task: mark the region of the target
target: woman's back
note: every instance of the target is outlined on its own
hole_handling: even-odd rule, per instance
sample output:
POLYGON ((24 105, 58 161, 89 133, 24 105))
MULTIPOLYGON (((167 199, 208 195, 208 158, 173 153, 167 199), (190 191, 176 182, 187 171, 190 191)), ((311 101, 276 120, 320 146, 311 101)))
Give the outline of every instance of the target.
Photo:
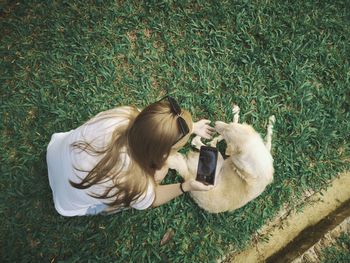
MULTIPOLYGON (((72 147, 72 143, 87 142, 95 151, 104 150, 111 141, 114 131, 123 126, 128 125, 129 121, 128 117, 133 108, 129 107, 119 107, 99 114, 81 126, 68 132, 53 134, 47 150, 47 159, 50 185, 53 192, 54 201, 56 210, 61 214, 65 216, 73 216, 99 213, 107 207, 104 203, 111 201, 111 200, 98 199, 91 196, 91 194, 99 196, 105 192, 107 188, 112 187, 114 182, 106 180, 100 184, 96 184, 86 189, 78 189, 72 186, 70 182, 78 183, 87 176, 88 172, 92 170, 103 157, 103 155, 98 155, 93 153, 88 150, 83 150, 76 147, 72 147)), ((130 160, 128 155, 121 149, 120 162, 123 170, 127 169, 130 160)))

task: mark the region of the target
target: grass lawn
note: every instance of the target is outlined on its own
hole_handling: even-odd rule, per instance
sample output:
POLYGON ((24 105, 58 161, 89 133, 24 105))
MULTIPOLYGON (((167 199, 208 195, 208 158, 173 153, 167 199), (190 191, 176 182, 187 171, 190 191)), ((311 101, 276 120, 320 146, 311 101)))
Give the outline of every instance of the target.
MULTIPOLYGON (((96 261, 107 262, 209 262, 233 249, 243 248, 256 237, 256 231, 281 208, 295 204, 304 191, 325 189, 328 181, 341 171, 349 169, 350 99, 350 2, 346 0, 294 1, 261 0, 243 1, 43 1, 36 0, 15 1, 0 1, 0 125, 1 129, 0 218, 0 262, 96 261), (116 106, 133 104, 142 107, 158 99, 170 91, 184 107, 191 111, 196 119, 205 118, 228 121, 232 118, 231 105, 235 101, 241 108, 241 118, 264 134, 268 117, 274 113, 277 119, 273 141, 273 152, 276 172, 274 181, 260 197, 234 213, 209 214, 198 208, 189 196, 183 196, 161 207, 142 212, 130 210, 111 216, 63 218, 54 209, 47 176, 45 154, 51 133, 74 129, 99 112, 116 106), (169 228, 175 231, 170 243, 160 246, 160 240, 169 228)), ((171 172, 167 182, 176 182, 179 178, 171 172)))
POLYGON ((321 257, 323 263, 346 263, 350 262, 350 238, 349 234, 345 233, 342 233, 338 239, 337 237, 336 243, 330 246, 325 248, 322 252, 321 257))

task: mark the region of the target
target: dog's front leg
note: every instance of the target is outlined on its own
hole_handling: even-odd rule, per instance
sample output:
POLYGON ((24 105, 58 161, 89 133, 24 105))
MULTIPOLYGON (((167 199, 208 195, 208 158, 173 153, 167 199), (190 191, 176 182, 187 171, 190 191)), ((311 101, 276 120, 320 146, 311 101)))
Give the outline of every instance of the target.
POLYGON ((181 177, 185 179, 186 180, 189 176, 190 175, 189 170, 187 163, 187 159, 181 154, 177 152, 175 153, 170 155, 167 160, 167 164, 171 170, 172 169, 173 169, 177 171, 181 177))
POLYGON ((200 150, 201 146, 204 146, 204 144, 201 140, 201 137, 197 135, 198 136, 196 136, 192 139, 191 144, 193 146, 197 149, 200 150))

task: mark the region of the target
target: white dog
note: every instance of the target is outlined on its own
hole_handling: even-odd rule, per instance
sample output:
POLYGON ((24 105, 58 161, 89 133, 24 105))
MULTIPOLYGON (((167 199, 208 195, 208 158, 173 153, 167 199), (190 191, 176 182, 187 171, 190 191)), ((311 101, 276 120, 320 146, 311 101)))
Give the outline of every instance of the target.
MULTIPOLYGON (((216 179, 215 188, 207 192, 199 191, 191 191, 191 196, 200 207, 212 213, 217 213, 227 211, 232 211, 243 206, 261 194, 264 190, 266 186, 272 182, 274 170, 273 165, 273 159, 270 152, 271 148, 272 131, 275 120, 274 116, 270 116, 265 142, 255 130, 249 124, 239 124, 239 107, 234 105, 233 110, 234 117, 232 123, 225 123, 218 120, 215 124, 215 129, 221 135, 213 139, 210 145, 215 147, 217 142, 223 139, 227 142, 226 155, 230 155, 225 161, 219 152, 216 174, 216 179)), ((179 153, 170 156, 168 160, 169 167, 176 170, 186 181, 196 177, 199 155, 199 153, 192 151, 186 156, 179 153)), ((192 140, 192 144, 199 149, 203 144, 198 136, 192 140)))

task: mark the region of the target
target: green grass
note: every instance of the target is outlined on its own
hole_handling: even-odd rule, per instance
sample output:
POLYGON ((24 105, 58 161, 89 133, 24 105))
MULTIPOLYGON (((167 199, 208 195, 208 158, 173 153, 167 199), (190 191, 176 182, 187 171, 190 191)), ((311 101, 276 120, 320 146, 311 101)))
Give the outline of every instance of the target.
MULTIPOLYGON (((204 262, 213 261, 233 248, 240 249, 247 245, 261 226, 285 205, 293 206, 303 192, 309 189, 319 190, 327 187, 327 182, 340 172, 349 169, 350 93, 350 5, 349 1, 331 0, 280 1, 274 0, 228 1, 138 1, 41 1, 1 1, 0 8, 1 171, 0 181, 0 258, 2 262, 79 261, 204 262), (259 198, 235 212, 216 215, 209 214, 198 208, 188 196, 181 197, 161 207, 142 212, 128 211, 111 216, 65 218, 58 215, 54 209, 46 171, 45 150, 52 133, 75 128, 97 113, 115 106, 133 104, 142 108, 168 92, 173 93, 183 106, 192 112, 195 119, 228 120, 232 118, 231 105, 234 101, 241 106, 242 120, 253 124, 259 132, 265 132, 268 115, 275 114, 277 119, 273 144, 276 171, 274 181, 259 198), (158 246, 162 237, 170 227, 176 234, 167 245, 158 246)), ((167 182, 177 181, 177 177, 172 173, 167 182)))
POLYGON ((333 245, 325 248, 322 252, 321 258, 323 263, 345 263, 350 262, 350 238, 349 234, 344 233, 340 235, 340 237, 336 240, 336 244, 333 245))

